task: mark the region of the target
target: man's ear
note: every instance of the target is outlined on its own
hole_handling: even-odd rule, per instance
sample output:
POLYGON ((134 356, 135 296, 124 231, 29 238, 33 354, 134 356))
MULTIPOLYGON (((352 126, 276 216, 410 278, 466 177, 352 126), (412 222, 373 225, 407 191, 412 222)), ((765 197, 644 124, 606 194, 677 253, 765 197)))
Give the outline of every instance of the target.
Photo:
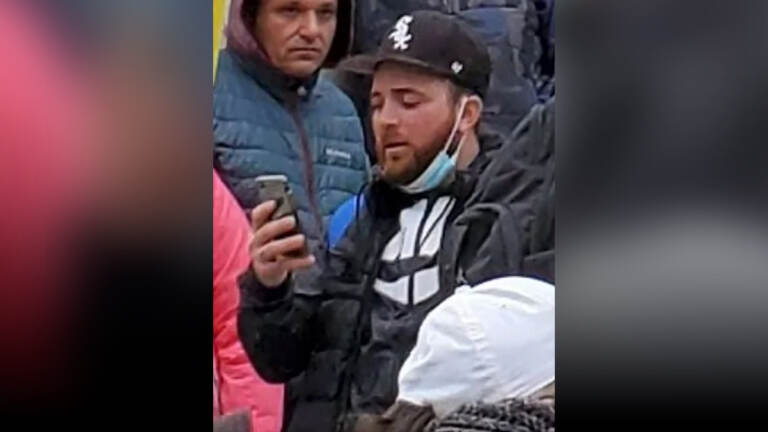
POLYGON ((481 117, 483 109, 483 101, 478 95, 472 95, 467 98, 462 116, 459 125, 459 130, 462 134, 475 129, 481 117))

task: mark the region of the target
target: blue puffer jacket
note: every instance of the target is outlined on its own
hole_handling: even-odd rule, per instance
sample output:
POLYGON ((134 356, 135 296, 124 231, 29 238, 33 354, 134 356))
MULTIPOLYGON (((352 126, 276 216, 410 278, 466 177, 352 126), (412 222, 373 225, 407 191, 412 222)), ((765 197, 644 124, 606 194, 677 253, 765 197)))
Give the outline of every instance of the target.
POLYGON ((328 81, 315 75, 312 79, 301 82, 285 76, 260 59, 246 58, 227 48, 221 54, 214 93, 214 166, 244 209, 249 210, 258 203, 255 182, 257 176, 271 174, 285 174, 292 188, 300 222, 311 243, 321 240, 327 218, 341 203, 357 193, 368 178, 369 164, 364 148, 361 125, 355 109, 348 97, 328 81), (302 133, 306 134, 306 149, 301 138, 302 133))

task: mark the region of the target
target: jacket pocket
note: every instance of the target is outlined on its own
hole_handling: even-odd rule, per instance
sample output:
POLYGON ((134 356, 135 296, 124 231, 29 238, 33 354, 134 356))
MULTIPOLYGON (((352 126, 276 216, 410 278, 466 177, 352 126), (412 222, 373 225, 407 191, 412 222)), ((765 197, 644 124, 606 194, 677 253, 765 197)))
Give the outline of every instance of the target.
POLYGON ((360 309, 360 302, 356 300, 340 299, 337 300, 325 301, 318 310, 318 321, 322 324, 323 328, 318 337, 318 345, 322 347, 326 347, 348 353, 353 349, 358 316, 360 309))
POLYGON ((371 350, 363 353, 356 367, 354 378, 354 389, 353 396, 356 400, 355 405, 367 410, 385 409, 394 402, 397 396, 397 381, 400 365, 391 352, 387 352, 379 350, 371 350))
POLYGON ((331 400, 338 396, 341 383, 343 379, 343 372, 347 363, 344 354, 341 350, 330 350, 319 352, 313 354, 304 375, 303 385, 300 392, 304 399, 311 400, 316 399, 331 400))

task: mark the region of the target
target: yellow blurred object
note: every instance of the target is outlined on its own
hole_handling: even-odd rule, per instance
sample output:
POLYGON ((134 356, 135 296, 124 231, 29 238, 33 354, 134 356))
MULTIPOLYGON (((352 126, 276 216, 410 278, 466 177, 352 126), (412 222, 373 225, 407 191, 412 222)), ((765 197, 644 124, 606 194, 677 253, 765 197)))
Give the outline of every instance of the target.
POLYGON ((213 0, 213 78, 215 83, 215 78, 219 51, 221 47, 225 37, 223 32, 229 7, 229 0, 213 0))

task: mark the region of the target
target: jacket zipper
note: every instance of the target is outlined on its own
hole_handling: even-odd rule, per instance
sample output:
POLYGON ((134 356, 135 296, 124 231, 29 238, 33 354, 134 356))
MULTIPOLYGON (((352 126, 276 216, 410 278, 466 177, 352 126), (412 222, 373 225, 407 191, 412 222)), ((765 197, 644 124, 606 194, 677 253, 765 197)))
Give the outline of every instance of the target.
POLYGON ((363 277, 361 282, 364 287, 363 296, 355 330, 355 344, 356 348, 350 358, 342 382, 341 408, 338 414, 336 428, 336 432, 347 432, 346 425, 350 412, 352 379, 354 378, 354 368, 360 356, 361 341, 363 330, 363 326, 368 324, 364 320, 370 320, 370 309, 372 301, 373 287, 374 282, 380 270, 381 264, 380 258, 386 243, 382 238, 391 238, 397 231, 393 226, 381 231, 379 235, 372 233, 373 244, 372 253, 363 259, 362 269, 363 277), (369 265, 370 259, 374 262, 369 265), (370 268, 371 272, 366 271, 370 268))
POLYGON ((314 163, 309 145, 309 136, 300 118, 299 113, 298 101, 288 101, 288 110, 295 125, 299 136, 301 155, 304 165, 304 171, 305 185, 311 210, 321 239, 325 237, 322 220, 316 199, 315 188, 314 163))

